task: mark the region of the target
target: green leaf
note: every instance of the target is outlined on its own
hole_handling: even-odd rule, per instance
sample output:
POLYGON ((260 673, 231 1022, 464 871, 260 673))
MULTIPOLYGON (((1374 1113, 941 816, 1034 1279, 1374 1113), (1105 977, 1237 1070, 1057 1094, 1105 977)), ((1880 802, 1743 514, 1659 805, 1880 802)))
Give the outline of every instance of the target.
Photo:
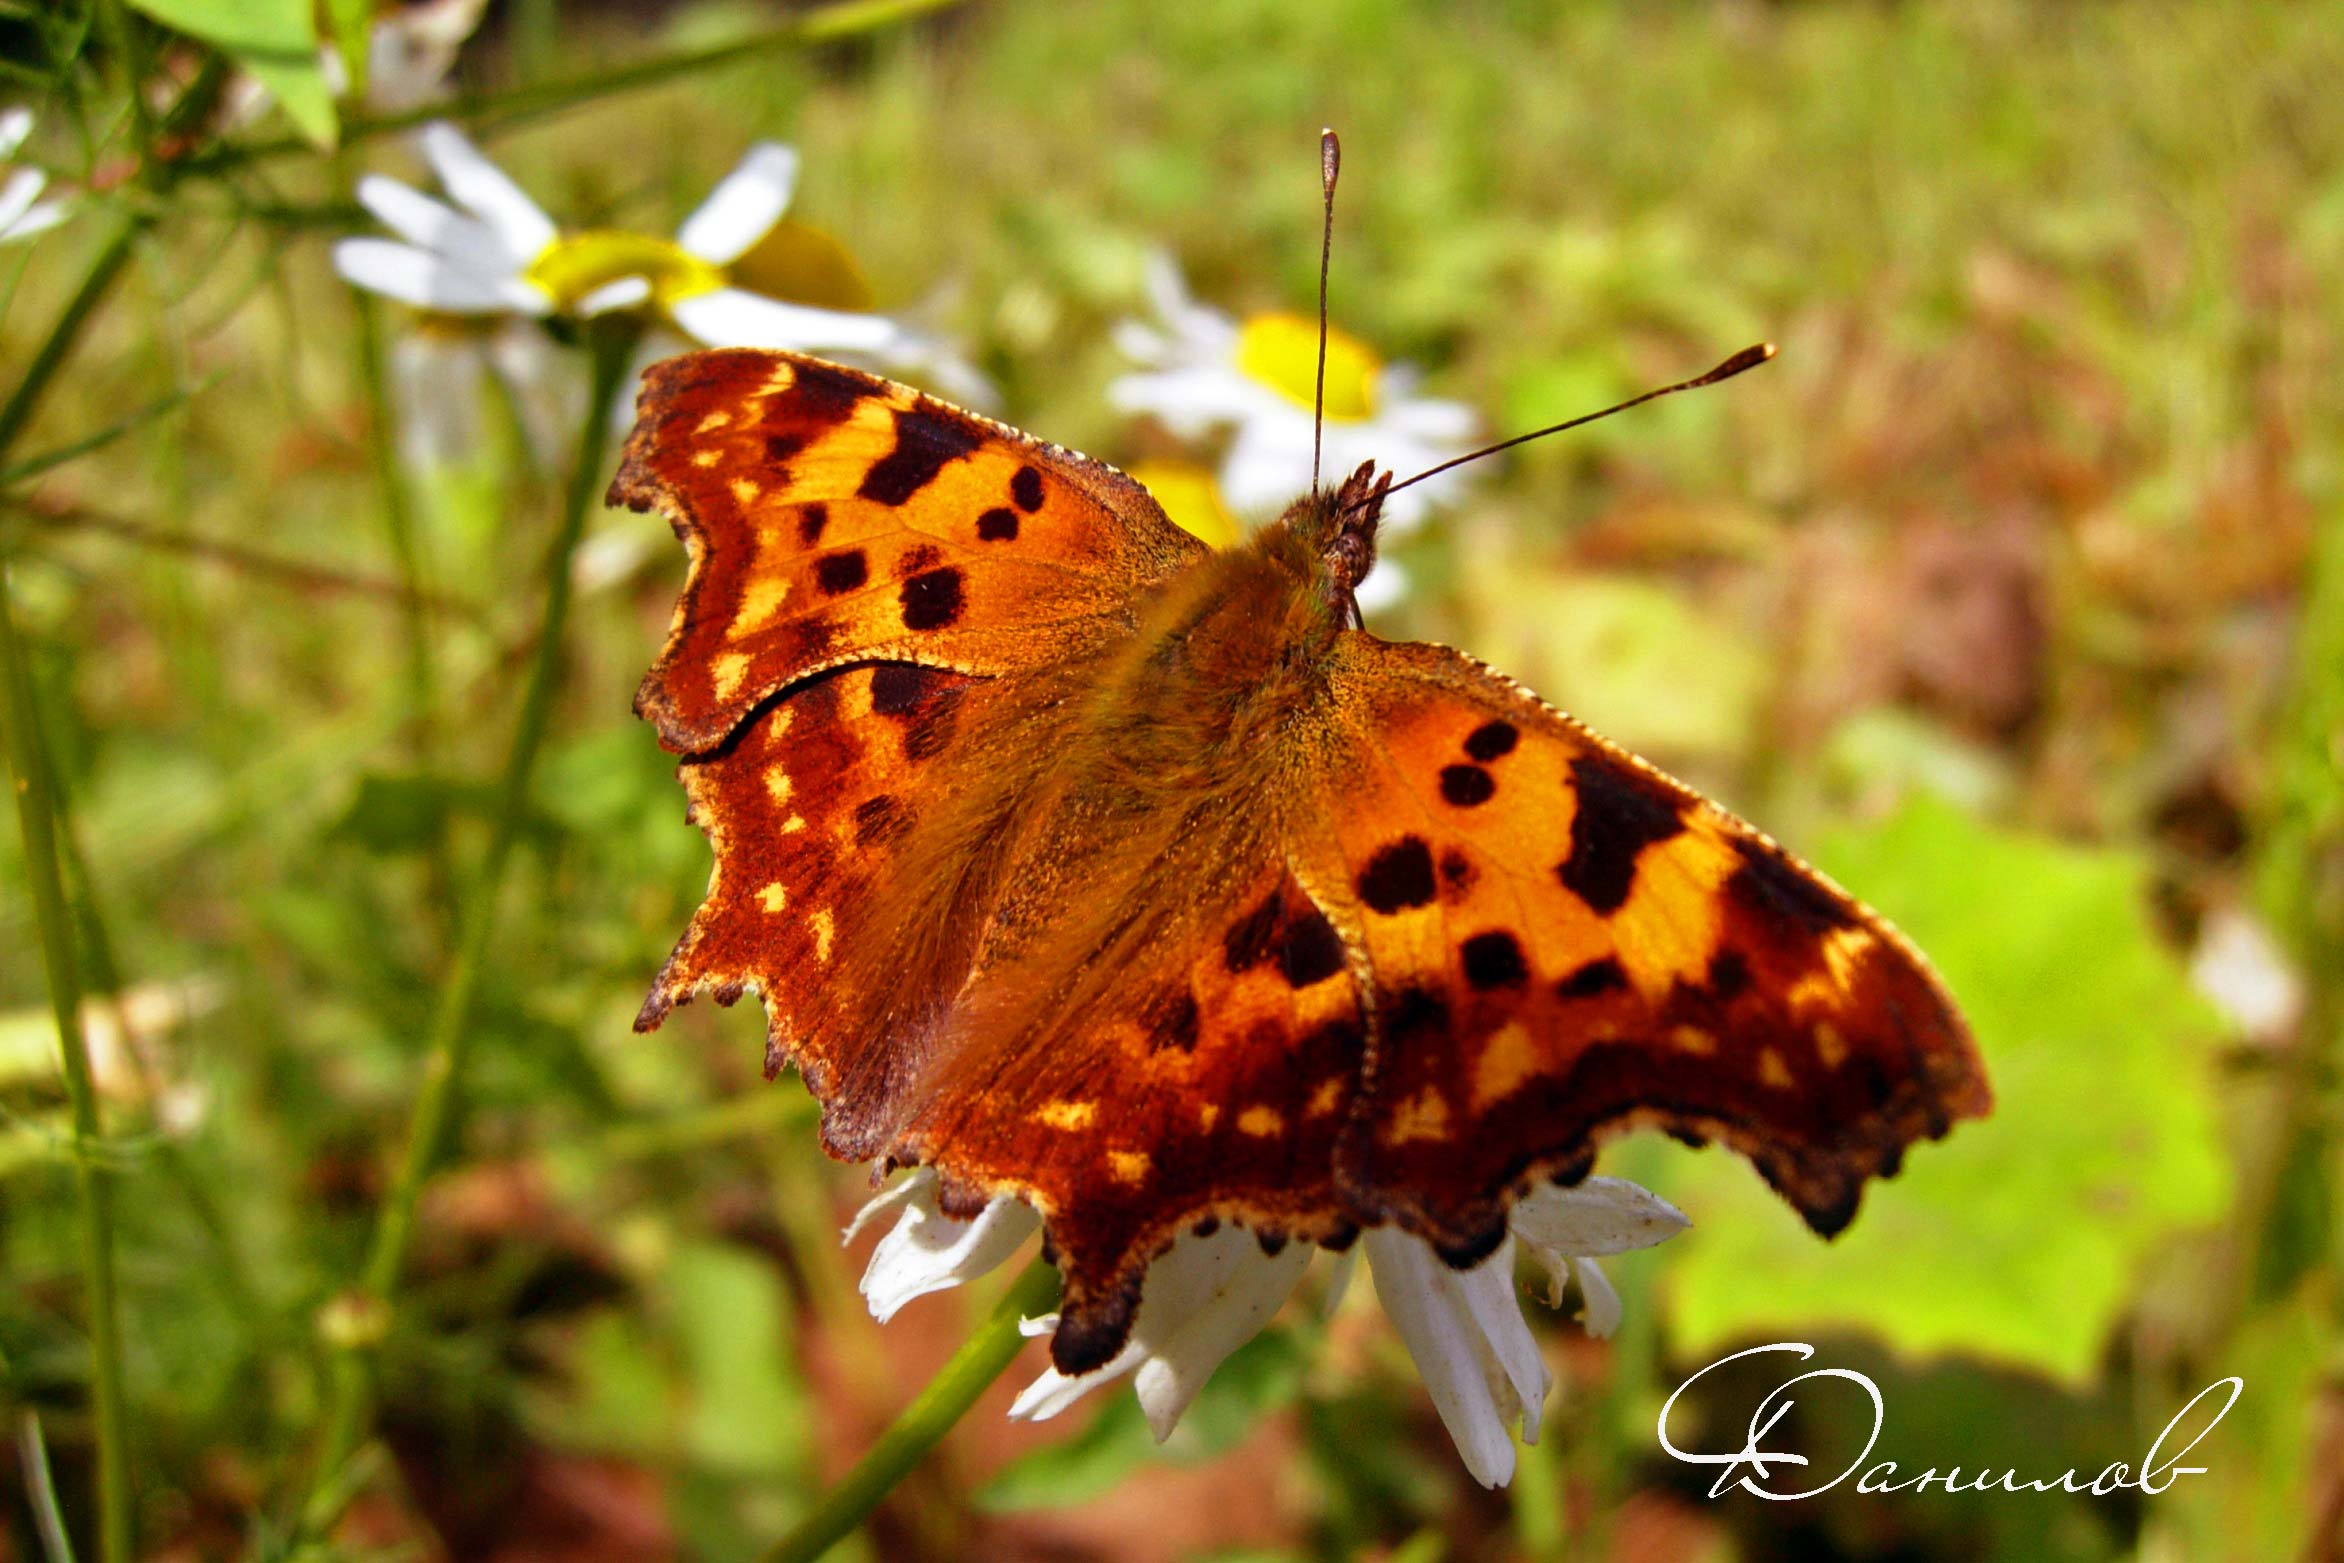
POLYGON ((274 96, 303 137, 321 147, 332 147, 338 134, 333 95, 326 81, 312 0, 128 0, 132 6, 158 22, 213 45, 230 56, 274 96))
POLYGON ((1896 920, 1935 961, 1973 1023, 1998 1102, 1988 1119, 1960 1124, 1945 1142, 1915 1147, 1900 1178, 1872 1186, 1856 1224, 1836 1242, 1819 1242, 1745 1170, 1719 1154, 1701 1158, 1682 1196, 1696 1227, 1677 1241, 1669 1287, 1681 1347, 1696 1357, 1747 1339, 1792 1339, 1835 1326, 1869 1331, 1907 1354, 1961 1352, 2080 1381, 2088 1376, 2130 1294, 2179 1230, 2211 1221, 2227 1203, 2227 1168, 2217 1136, 2209 1043, 2220 1027, 2148 924, 2139 857, 1992 828, 1935 799, 1916 797, 1882 825, 1845 828, 1819 842, 1819 862, 1896 920))
POLYGON ((715 1470, 751 1477, 801 1469, 813 1418, 785 1347, 792 1324, 789 1302, 772 1261, 745 1249, 714 1242, 680 1246, 667 1266, 666 1277, 678 1341, 692 1388, 692 1407, 685 1431, 685 1444, 697 1461, 715 1470))
POLYGON ((323 0, 322 8, 332 41, 344 69, 346 80, 345 97, 353 103, 364 103, 368 84, 369 44, 375 11, 373 0, 323 0))

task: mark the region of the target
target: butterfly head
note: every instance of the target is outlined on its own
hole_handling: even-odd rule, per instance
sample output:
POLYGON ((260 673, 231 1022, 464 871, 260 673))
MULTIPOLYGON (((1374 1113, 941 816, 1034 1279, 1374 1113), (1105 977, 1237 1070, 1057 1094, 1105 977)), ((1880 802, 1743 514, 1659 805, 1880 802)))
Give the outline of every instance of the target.
POLYGON ((1364 462, 1336 488, 1318 488, 1294 503, 1281 519, 1281 524, 1293 533, 1322 566, 1332 604, 1347 610, 1353 593, 1376 561, 1376 535, 1385 495, 1394 480, 1391 471, 1379 471, 1373 462, 1364 462))

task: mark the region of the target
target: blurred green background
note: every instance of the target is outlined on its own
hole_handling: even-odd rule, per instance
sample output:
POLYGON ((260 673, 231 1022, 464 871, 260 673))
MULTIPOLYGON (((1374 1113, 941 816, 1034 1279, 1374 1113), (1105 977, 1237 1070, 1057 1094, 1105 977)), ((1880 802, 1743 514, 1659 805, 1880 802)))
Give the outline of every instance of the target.
MULTIPOLYGON (((1896 919, 1938 963, 1975 1022, 2000 1105, 1872 1192, 1853 1230, 1821 1245, 1726 1153, 1623 1142, 1602 1163, 1676 1198, 1695 1229, 1616 1268, 1630 1323, 1608 1344, 1537 1312, 1557 1385, 1546 1438, 1507 1493, 1472 1486, 1365 1289, 1329 1318, 1299 1299, 1158 1452, 1122 1390, 1037 1429, 999 1417, 1031 1354, 842 1554, 894 1559, 2336 1559, 2344 1556, 2344 1114, 2344 19, 2333 6, 1400 3, 973 3, 815 48, 761 47, 640 85, 612 73, 764 36, 780 7, 513 1, 462 49, 449 108, 559 220, 665 232, 758 137, 804 154, 793 214, 844 244, 886 308, 921 305, 1000 386, 1010 421, 1114 461, 1194 454, 1104 399, 1157 249, 1217 308, 1308 310, 1316 277, 1318 127, 1343 131, 1334 318, 1503 432, 1571 415, 1771 337, 1782 358, 1751 377, 1499 458, 1465 502, 1392 548, 1414 585, 1376 629, 1465 648, 1765 825, 1896 919), (1801 1339, 1878 1380, 1889 1411, 1877 1458, 2050 1477, 2138 1459, 2183 1401, 2226 1374, 2246 1391, 2166 1494, 1722 1497, 1653 1441, 1661 1398, 1726 1350, 1801 1339)), ((413 557, 393 545, 365 355, 433 326, 357 300, 327 264, 363 168, 423 182, 412 155, 355 111, 341 152, 313 150, 278 108, 201 132, 183 178, 126 185, 121 60, 189 81, 207 52, 151 22, 0 4, 7 98, 47 103, 33 148, 87 203, 65 227, 0 255, 0 379, 23 376, 118 209, 144 223, 132 260, 10 459, 111 437, 0 492, 12 597, 69 826, 67 869, 111 1143, 142 1557, 279 1557, 369 1228, 407 1124, 450 947, 450 878, 478 857, 531 648, 562 474, 495 397, 458 459, 395 468, 413 557)), ((761 1084, 754 1009, 693 1008, 648 1040, 627 1024, 709 872, 667 759, 627 702, 665 628, 684 560, 657 517, 593 514, 550 728, 469 1038, 469 1065, 381 1353, 380 1440, 316 1557, 752 1559, 899 1411, 989 1300, 948 1293, 873 1326, 836 1235, 866 1183, 820 1156, 802 1088, 761 1084)), ((76 1531, 90 1503, 92 1434, 69 1130, 19 839, 7 831, 0 868, 0 1402, 15 1440, 0 1558, 42 1558, 24 1430, 36 1416, 76 1531)), ((1678 1413, 1727 1448, 1768 1378, 1678 1413)), ((1820 1394, 1805 1416, 1820 1451, 1864 1420, 1820 1394)))

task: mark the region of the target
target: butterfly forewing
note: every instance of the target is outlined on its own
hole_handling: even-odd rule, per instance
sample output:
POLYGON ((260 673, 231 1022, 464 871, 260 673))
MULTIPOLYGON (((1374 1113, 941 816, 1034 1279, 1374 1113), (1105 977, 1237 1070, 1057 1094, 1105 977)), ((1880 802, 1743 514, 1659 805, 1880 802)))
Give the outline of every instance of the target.
POLYGON ((1966 1032, 1936 977, 1892 928, 1738 820, 1449 648, 1345 637, 1332 676, 1346 737, 1329 752, 1327 817, 1352 897, 1372 993, 1371 1054, 1364 1094, 1338 1160, 1343 1183, 1367 1214, 1396 1218, 1462 1261, 1500 1240, 1506 1192, 1532 1173, 1578 1174, 1604 1134, 1641 1123, 1724 1141, 1745 1153, 1818 1231, 1835 1231, 1851 1217, 1864 1180, 1894 1171, 1905 1146, 1987 1106, 1982 1073, 1966 1032))
POLYGON ((611 490, 611 502, 664 512, 690 549, 691 569, 669 638, 636 699, 672 750, 690 753, 719 743, 761 699, 823 668, 887 658, 989 674, 1062 658, 1128 624, 1134 593, 1204 554, 1204 546, 1170 523, 1143 489, 1112 469, 873 376, 791 354, 729 349, 667 360, 647 372, 636 427, 611 490))

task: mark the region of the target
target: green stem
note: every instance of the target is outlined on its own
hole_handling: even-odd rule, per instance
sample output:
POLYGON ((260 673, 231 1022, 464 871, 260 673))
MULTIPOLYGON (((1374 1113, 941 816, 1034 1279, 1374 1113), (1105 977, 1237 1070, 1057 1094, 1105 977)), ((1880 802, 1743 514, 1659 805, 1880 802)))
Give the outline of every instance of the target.
POLYGON ((99 1554, 105 1563, 126 1563, 131 1555, 130 1498, 113 1241, 112 1186, 102 1166, 103 1130, 81 1017, 80 983, 57 847, 54 805, 35 715, 27 660, 15 627, 6 565, 0 562, 0 680, 5 682, 5 735, 27 871, 72 1114, 82 1267, 90 1301, 91 1368, 98 1452, 99 1554))
POLYGON ((334 1517, 319 1497, 332 1487, 363 1436, 371 1397, 372 1348, 384 1339, 422 1188, 454 1108, 471 1041, 473 1016, 485 972, 503 880, 527 816, 530 782, 558 690, 575 549, 602 483, 602 466, 612 414, 639 331, 630 323, 608 322, 592 330, 592 384, 560 523, 544 562, 542 620, 520 711, 499 784, 491 839, 464 901, 458 948, 434 1013, 419 1090, 402 1155, 372 1236, 356 1292, 331 1310, 340 1326, 318 1453, 297 1521, 303 1535, 314 1535, 334 1517))
POLYGON ((940 1442, 1016 1357, 1025 1342, 1019 1328, 1020 1319, 1049 1312, 1058 1294, 1058 1277, 1052 1265, 1037 1261, 1017 1280, 980 1325, 848 1475, 800 1523, 763 1554, 760 1563, 810 1563, 859 1527, 894 1487, 940 1442))
POLYGON ((0 403, 0 459, 4 459, 31 420, 48 385, 72 351, 87 320, 118 279, 133 252, 144 223, 133 217, 118 217, 114 229, 5 403, 0 403))
MULTIPOLYGON (((126 1563, 132 1554, 131 1499, 114 1249, 111 1183, 102 1171, 103 1131, 81 1018, 80 982, 57 845, 57 817, 24 648, 17 635, 5 556, 0 556, 0 700, 25 858, 73 1119, 82 1269, 89 1299, 98 1473, 99 1555, 103 1563, 126 1563)), ((0 406, 0 460, 28 426, 46 390, 131 257, 141 224, 121 217, 15 387, 0 406)))

